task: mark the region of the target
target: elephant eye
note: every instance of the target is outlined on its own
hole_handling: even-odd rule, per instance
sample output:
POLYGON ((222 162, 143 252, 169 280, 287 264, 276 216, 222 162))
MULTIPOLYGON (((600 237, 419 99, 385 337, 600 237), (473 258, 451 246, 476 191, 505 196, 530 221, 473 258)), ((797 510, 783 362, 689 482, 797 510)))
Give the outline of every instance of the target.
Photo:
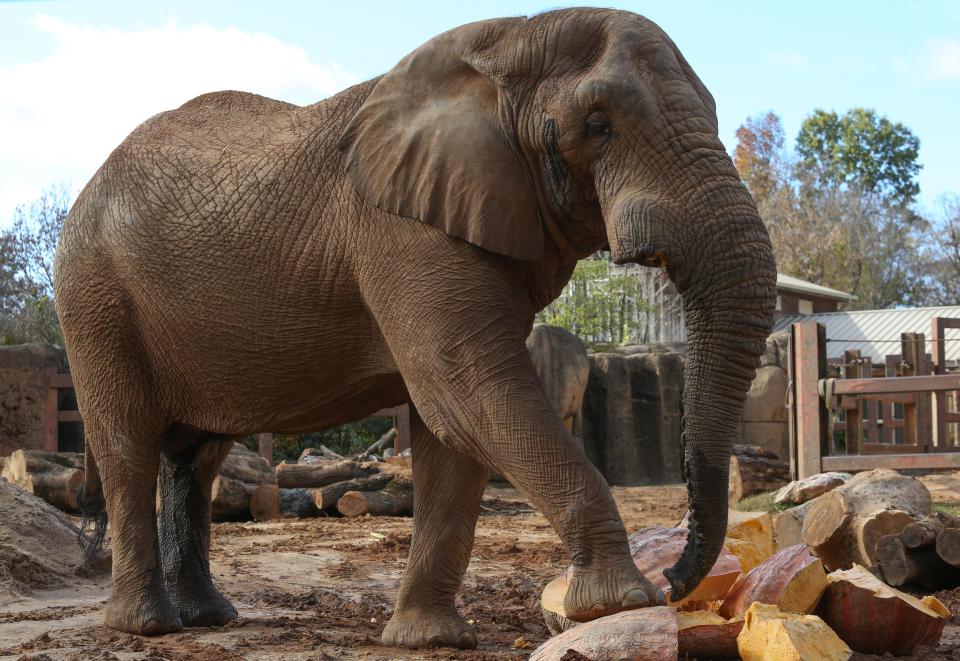
POLYGON ((587 135, 591 138, 598 141, 608 139, 612 132, 612 128, 609 119, 603 113, 595 112, 588 117, 586 124, 587 135))

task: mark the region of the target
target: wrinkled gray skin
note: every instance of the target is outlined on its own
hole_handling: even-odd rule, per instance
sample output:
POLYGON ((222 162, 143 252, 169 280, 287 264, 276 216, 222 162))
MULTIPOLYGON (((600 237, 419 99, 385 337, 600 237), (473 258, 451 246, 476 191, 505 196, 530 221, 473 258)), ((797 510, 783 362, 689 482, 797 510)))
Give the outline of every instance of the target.
POLYGON ((467 25, 432 39, 385 75, 306 108, 232 91, 205 95, 145 122, 119 146, 83 191, 65 224, 56 260, 56 299, 92 455, 100 469, 113 538, 113 591, 104 615, 108 627, 151 635, 233 619, 237 613, 211 582, 208 560, 210 487, 232 438, 260 431, 296 433, 335 425, 405 401, 412 401, 416 516, 408 567, 384 641, 391 644, 474 646, 476 636, 454 610, 454 598, 469 559, 482 490, 490 467, 507 477, 544 513, 568 547, 575 569, 564 607, 577 620, 653 604, 662 597, 632 564, 621 520, 607 486, 548 403, 524 345, 536 312, 558 295, 578 259, 608 245, 615 261, 665 266, 684 298, 690 339, 685 392, 685 456, 692 514, 688 547, 668 575, 676 595, 686 595, 712 566, 724 538, 728 452, 747 389, 773 319, 775 270, 769 238, 718 137, 713 99, 667 36, 641 16, 606 10, 565 10, 467 25), (161 507, 154 511, 158 473, 161 507))

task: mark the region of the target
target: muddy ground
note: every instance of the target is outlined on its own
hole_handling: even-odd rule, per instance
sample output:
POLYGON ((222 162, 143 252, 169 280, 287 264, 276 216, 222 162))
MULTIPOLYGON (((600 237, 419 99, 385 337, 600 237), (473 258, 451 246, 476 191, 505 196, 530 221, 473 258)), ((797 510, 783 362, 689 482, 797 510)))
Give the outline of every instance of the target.
MULTIPOLYGON (((527 658, 530 649, 549 637, 538 612, 541 587, 569 564, 567 554, 545 519, 511 488, 490 487, 485 497, 473 557, 458 602, 460 612, 475 625, 481 645, 473 652, 444 649, 421 652, 380 646, 379 635, 392 610, 410 543, 411 520, 402 518, 326 518, 265 523, 214 524, 212 566, 217 582, 240 611, 240 620, 224 628, 193 629, 153 639, 121 634, 101 626, 101 609, 109 593, 109 578, 85 579, 66 588, 38 591, 0 606, 0 659, 44 660, 49 659, 150 659, 231 661, 241 659, 362 659, 373 661, 396 659, 457 659, 478 661, 527 658)), ((650 525, 675 525, 685 512, 686 492, 679 487, 614 488, 628 530, 650 525)), ((951 624, 940 649, 917 657, 927 659, 960 659, 960 638, 951 624)))

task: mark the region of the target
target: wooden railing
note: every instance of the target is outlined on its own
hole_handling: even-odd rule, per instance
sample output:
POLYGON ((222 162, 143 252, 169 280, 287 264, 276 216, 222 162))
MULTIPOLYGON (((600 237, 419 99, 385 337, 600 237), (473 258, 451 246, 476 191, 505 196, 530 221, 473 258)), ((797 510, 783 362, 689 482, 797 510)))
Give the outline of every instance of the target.
MULTIPOLYGON (((59 390, 75 388, 70 373, 59 373, 52 369, 46 369, 45 376, 47 387, 47 394, 44 406, 43 422, 44 426, 44 450, 54 452, 59 451, 59 422, 83 422, 78 410, 59 410, 59 390)), ((396 433, 394 448, 397 453, 411 447, 410 434, 410 412, 408 404, 398 406, 379 410, 370 417, 381 416, 392 418, 396 433)), ((273 433, 261 433, 257 435, 258 441, 258 452, 268 460, 272 462, 273 452, 273 433)))
POLYGON ((949 427, 960 421, 960 413, 948 411, 948 398, 955 402, 960 388, 960 374, 946 374, 943 331, 947 328, 960 328, 960 320, 933 319, 933 359, 924 352, 925 338, 921 333, 904 333, 901 338, 901 354, 886 356, 879 376, 876 367, 853 350, 845 352, 841 365, 829 366, 826 356, 826 335, 824 326, 813 321, 794 324, 791 330, 789 372, 791 387, 789 422, 792 473, 801 478, 826 470, 863 470, 873 468, 960 468, 958 434, 949 427), (937 373, 931 374, 931 361, 937 373), (837 438, 843 438, 842 449, 837 438))

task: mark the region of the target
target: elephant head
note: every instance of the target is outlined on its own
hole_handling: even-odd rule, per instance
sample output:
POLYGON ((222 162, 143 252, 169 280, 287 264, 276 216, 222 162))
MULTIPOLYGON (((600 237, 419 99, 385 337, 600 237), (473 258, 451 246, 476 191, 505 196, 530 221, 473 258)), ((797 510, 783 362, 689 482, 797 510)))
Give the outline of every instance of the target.
POLYGON ((546 251, 575 259, 608 245, 614 261, 664 267, 683 297, 689 341, 685 376, 683 450, 690 509, 688 544, 676 565, 666 571, 675 599, 688 594, 711 568, 723 543, 726 524, 728 460, 743 402, 773 321, 776 271, 769 237, 753 202, 720 141, 713 98, 670 39, 653 23, 632 13, 609 10, 562 10, 532 17, 478 22, 444 33, 407 56, 378 82, 339 140, 346 169, 355 187, 368 201, 389 212, 422 221, 488 251, 514 259, 537 261, 546 251))

